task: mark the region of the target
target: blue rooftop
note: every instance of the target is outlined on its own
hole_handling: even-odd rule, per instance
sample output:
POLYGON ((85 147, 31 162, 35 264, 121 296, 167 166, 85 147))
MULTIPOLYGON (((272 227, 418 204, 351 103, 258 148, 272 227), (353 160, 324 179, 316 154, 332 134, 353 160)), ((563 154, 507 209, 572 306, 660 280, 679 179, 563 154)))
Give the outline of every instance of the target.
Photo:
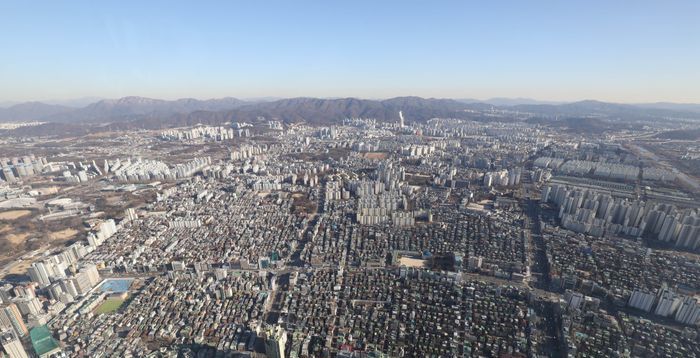
POLYGON ((133 279, 108 279, 99 288, 101 292, 107 292, 120 293, 127 292, 133 281, 133 279))

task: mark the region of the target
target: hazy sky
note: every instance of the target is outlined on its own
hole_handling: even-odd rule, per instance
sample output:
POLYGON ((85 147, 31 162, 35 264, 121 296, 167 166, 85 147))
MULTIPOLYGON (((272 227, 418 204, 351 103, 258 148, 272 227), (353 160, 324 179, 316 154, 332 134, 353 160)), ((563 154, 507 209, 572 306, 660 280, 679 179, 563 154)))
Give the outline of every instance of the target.
POLYGON ((623 102, 671 101, 676 102, 700 102, 700 1, 635 0, 481 1, 251 1, 192 2, 160 1, 5 1, 0 2, 0 101, 62 99, 88 96, 117 97, 132 95, 165 98, 193 97, 200 98, 218 97, 303 96, 329 97, 350 96, 374 98, 408 95, 461 98, 520 97, 554 100, 594 99, 623 102))

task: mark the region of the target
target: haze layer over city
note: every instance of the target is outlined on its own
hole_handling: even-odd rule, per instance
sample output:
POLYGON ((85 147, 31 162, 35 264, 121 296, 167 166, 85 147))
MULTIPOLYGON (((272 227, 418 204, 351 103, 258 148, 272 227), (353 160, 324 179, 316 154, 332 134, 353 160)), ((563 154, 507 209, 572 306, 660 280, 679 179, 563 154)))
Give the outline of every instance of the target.
POLYGON ((0 358, 56 357, 339 358, 423 357, 700 357, 700 90, 698 1, 594 1, 540 1, 232 2, 3 2, 0 8, 0 198, 0 358))

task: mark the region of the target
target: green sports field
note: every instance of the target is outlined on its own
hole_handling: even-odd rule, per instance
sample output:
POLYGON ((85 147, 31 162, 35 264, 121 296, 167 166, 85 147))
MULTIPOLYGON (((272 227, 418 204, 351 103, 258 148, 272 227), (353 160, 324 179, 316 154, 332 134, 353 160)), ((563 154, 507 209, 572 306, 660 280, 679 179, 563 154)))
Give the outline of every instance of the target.
POLYGON ((101 314, 114 312, 119 309, 119 307, 123 304, 124 300, 123 299, 119 299, 109 298, 111 299, 107 299, 94 311, 98 314, 101 314))

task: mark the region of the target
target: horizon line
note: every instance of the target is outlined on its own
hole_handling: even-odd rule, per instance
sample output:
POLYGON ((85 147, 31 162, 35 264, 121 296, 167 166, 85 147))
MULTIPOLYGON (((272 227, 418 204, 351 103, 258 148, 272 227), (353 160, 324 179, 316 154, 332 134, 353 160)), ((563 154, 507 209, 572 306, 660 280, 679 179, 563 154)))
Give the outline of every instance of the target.
MULTIPOLYGON (((537 104, 566 104, 591 101, 606 103, 633 105, 658 104, 689 105, 698 105, 700 102, 678 102, 661 100, 636 102, 625 102, 611 101, 592 98, 587 98, 572 100, 559 100, 543 99, 527 97, 510 97, 500 96, 485 98, 455 97, 443 97, 412 95, 402 95, 386 97, 339 96, 329 96, 325 97, 313 96, 239 96, 203 97, 159 97, 132 95, 117 97, 84 96, 61 99, 0 100, 0 108, 9 108, 17 105, 29 103, 39 103, 53 105, 62 105, 57 102, 88 101, 86 105, 108 100, 118 100, 126 98, 139 98, 155 100, 172 101, 191 99, 201 101, 223 99, 228 98, 251 102, 256 101, 275 101, 279 100, 304 98, 330 100, 343 99, 352 99, 381 101, 399 98, 405 98, 412 97, 426 99, 465 101, 476 101, 472 103, 487 103, 489 101, 502 100, 543 102, 537 104)), ((67 105, 62 106, 72 107, 67 105)))

